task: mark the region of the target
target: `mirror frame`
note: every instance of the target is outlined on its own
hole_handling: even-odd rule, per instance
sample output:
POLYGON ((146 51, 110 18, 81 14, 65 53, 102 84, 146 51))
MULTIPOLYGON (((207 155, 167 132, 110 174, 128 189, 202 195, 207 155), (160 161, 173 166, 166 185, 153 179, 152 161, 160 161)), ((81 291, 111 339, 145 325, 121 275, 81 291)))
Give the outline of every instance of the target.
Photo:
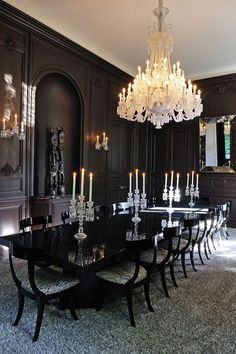
POLYGON ((205 117, 200 117, 198 126, 199 128, 199 142, 198 146, 199 162, 199 172, 202 173, 236 173, 236 147, 235 149, 234 158, 232 155, 232 149, 230 152, 229 166, 222 165, 224 166, 211 166, 203 165, 203 159, 202 157, 204 153, 204 161, 206 158, 206 152, 205 154, 206 145, 204 141, 205 146, 203 146, 203 141, 202 137, 206 136, 206 123, 215 123, 219 122, 223 123, 227 122, 231 122, 230 127, 231 142, 231 146, 236 146, 236 115, 221 115, 223 116, 205 117), (231 137, 233 133, 233 138, 231 137), (233 159, 233 162, 230 161, 233 159), (233 120, 233 125, 232 123, 233 120))

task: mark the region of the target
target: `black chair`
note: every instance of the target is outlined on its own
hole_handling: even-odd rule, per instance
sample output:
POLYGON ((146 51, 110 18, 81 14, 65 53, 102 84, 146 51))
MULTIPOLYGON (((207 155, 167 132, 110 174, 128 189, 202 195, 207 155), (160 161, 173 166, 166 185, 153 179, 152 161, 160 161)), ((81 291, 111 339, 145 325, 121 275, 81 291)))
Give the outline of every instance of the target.
POLYGON ((198 245, 198 255, 203 266, 204 264, 203 257, 201 252, 202 250, 202 245, 204 248, 204 252, 207 259, 209 259, 209 257, 207 251, 207 243, 209 243, 209 238, 211 234, 214 230, 215 226, 214 227, 215 221, 215 211, 213 208, 209 213, 203 214, 200 216, 199 221, 199 231, 198 236, 196 242, 197 247, 198 245))
MULTIPOLYGON (((178 245, 180 245, 181 239, 182 226, 180 223, 178 226, 170 227, 165 227, 162 234, 157 236, 157 245, 153 248, 140 252, 140 260, 142 265, 147 269, 149 274, 151 274, 155 268, 160 272, 162 284, 166 297, 170 298, 166 282, 166 278, 165 271, 166 267, 172 268, 173 256, 173 239, 179 239, 178 245)), ((171 269, 171 277, 175 276, 171 269)), ((172 279, 173 282, 177 282, 175 280, 172 279)))
MULTIPOLYGON (((31 231, 36 230, 46 230, 52 223, 52 216, 50 215, 46 215, 48 216, 37 216, 31 217, 24 219, 20 220, 20 226, 19 224, 20 230, 21 231, 23 231, 23 233, 27 232, 27 229, 30 229, 31 231)), ((47 261, 43 262, 39 262, 38 261, 37 266, 42 267, 47 267, 51 265, 51 263, 47 261)))
POLYGON ((128 202, 120 202, 112 204, 112 212, 113 214, 118 213, 128 213, 128 212, 130 208, 128 202))
POLYGON ((20 231, 26 232, 27 230, 25 229, 30 228, 31 230, 36 229, 40 229, 45 230, 51 223, 52 225, 52 216, 50 215, 46 215, 48 216, 35 216, 20 220, 20 226, 19 224, 20 231))
POLYGON ((149 274, 145 268, 140 265, 139 256, 141 250, 149 248, 154 245, 155 240, 152 238, 142 239, 142 238, 138 240, 126 241, 127 249, 130 254, 130 258, 126 260, 122 261, 100 271, 96 274, 98 279, 99 285, 100 309, 103 305, 104 299, 104 288, 107 283, 109 283, 124 290, 127 302, 130 318, 130 322, 131 326, 135 327, 135 323, 132 303, 132 299, 133 289, 140 286, 144 286, 144 290, 146 302, 149 310, 153 312, 153 308, 151 304, 149 292, 150 280, 149 274))
POLYGON ((78 218, 77 217, 75 218, 71 218, 69 212, 65 211, 67 212, 62 212, 61 215, 61 219, 64 225, 65 224, 70 224, 74 222, 78 222, 78 218))
MULTIPOLYGON (((15 322, 13 324, 15 327, 19 322, 23 312, 25 296, 37 302, 37 319, 33 338, 33 342, 37 341, 41 326, 45 306, 50 300, 67 296, 71 297, 70 306, 70 310, 72 317, 76 320, 78 319, 75 311, 73 298, 79 283, 79 280, 71 275, 56 271, 50 268, 37 268, 35 259, 33 260, 29 258, 26 260, 27 268, 22 276, 18 275, 14 264, 12 255, 14 255, 16 250, 15 247, 10 247, 9 252, 9 259, 11 272, 13 279, 18 291, 18 310, 15 322)), ((25 259, 25 253, 17 252, 17 258, 25 259)), ((44 261, 43 257, 38 257, 37 262, 44 261)))
POLYGON ((229 220, 232 207, 232 201, 227 201, 222 207, 222 213, 223 221, 222 219, 221 229, 226 239, 230 238, 229 237, 229 234, 227 228, 227 224, 229 220))

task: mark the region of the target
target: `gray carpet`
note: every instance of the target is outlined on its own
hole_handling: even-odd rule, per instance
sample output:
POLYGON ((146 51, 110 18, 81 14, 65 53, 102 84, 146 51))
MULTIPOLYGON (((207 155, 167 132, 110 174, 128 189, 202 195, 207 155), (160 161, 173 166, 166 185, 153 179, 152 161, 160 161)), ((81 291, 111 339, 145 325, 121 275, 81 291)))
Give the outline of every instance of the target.
POLYGON ((98 353, 108 354, 115 353, 162 353, 204 354, 219 353, 236 353, 236 230, 230 229, 231 239, 224 241, 204 267, 197 261, 198 272, 193 272, 188 261, 187 267, 189 278, 184 280, 181 268, 177 268, 177 277, 180 288, 175 288, 168 282, 171 298, 165 298, 160 284, 159 275, 151 282, 151 295, 155 313, 148 312, 142 293, 138 289, 135 294, 134 308, 137 328, 130 327, 125 298, 114 298, 107 302, 103 310, 99 312, 92 310, 78 310, 79 320, 74 322, 68 311, 59 311, 53 306, 46 307, 40 335, 38 342, 32 344, 32 337, 36 312, 35 303, 27 298, 22 319, 17 327, 11 326, 16 314, 17 302, 16 291, 10 276, 8 262, 3 260, 0 265, 0 353, 54 353, 98 353))

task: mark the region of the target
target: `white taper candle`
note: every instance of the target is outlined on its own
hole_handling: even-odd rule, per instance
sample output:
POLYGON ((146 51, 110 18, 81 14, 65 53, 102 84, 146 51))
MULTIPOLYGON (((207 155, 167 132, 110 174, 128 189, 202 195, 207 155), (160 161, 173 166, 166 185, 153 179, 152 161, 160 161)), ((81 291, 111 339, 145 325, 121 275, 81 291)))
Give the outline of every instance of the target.
POLYGON ((194 184, 194 171, 192 171, 192 176, 191 183, 192 187, 194 184))
POLYGON ((85 170, 86 169, 82 168, 81 173, 81 184, 80 195, 83 196, 84 190, 84 176, 85 170))
POLYGON ((73 172, 73 176, 72 191, 72 198, 74 201, 75 197, 76 185, 76 172, 73 172))
POLYGON ((129 193, 132 193, 132 174, 130 171, 129 176, 129 193))
POLYGON ((167 189, 167 185, 168 175, 169 174, 165 173, 165 184, 164 188, 167 189))
POLYGON ((176 186, 176 190, 180 189, 179 188, 179 173, 177 173, 176 186))
POLYGON ((198 188, 199 176, 199 174, 196 174, 196 188, 198 188))
POLYGON ((189 187, 189 173, 187 173, 187 180, 186 189, 190 188, 189 187))
POLYGON ((136 190, 138 190, 138 169, 136 169, 135 173, 136 171, 136 190))
POLYGON ((173 187, 173 181, 174 171, 171 171, 171 180, 170 187, 173 187))
POLYGON ((142 174, 143 178, 143 194, 145 194, 145 173, 142 174))
POLYGON ((93 175, 91 172, 89 175, 89 202, 93 201, 92 200, 92 189, 93 179, 93 175))

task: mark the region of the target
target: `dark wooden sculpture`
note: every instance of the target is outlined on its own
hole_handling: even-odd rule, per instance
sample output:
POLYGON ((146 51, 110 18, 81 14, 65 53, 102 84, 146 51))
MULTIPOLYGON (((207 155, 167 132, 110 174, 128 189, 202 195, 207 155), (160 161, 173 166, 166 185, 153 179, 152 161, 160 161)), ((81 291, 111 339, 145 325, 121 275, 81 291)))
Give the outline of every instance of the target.
POLYGON ((58 195, 62 196, 65 195, 65 185, 64 166, 63 149, 65 133, 62 127, 58 127, 55 129, 51 128, 50 137, 50 145, 49 168, 49 192, 52 197, 58 195))

